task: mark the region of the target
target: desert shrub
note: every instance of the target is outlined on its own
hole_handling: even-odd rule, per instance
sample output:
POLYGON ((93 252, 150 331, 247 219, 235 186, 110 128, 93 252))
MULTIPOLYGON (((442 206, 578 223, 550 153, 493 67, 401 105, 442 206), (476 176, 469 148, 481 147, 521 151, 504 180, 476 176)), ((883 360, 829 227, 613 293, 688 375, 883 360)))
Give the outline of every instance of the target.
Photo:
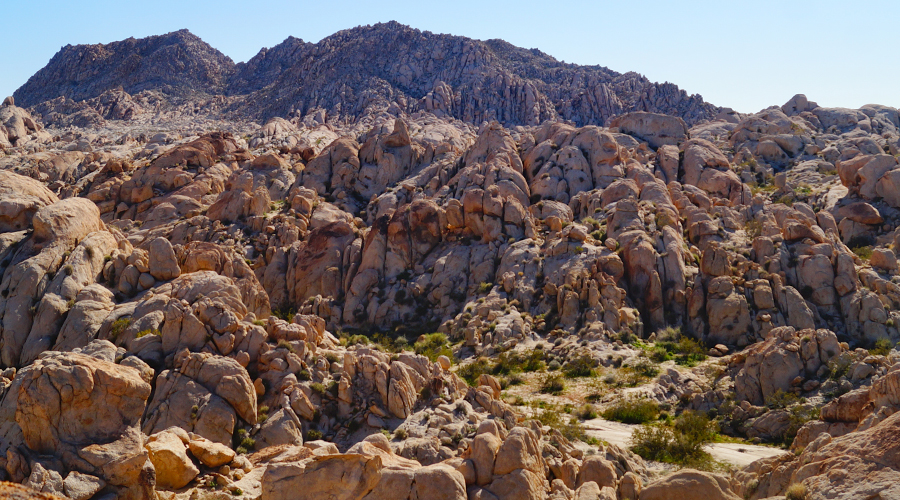
POLYGON ((277 344, 277 347, 285 349, 290 352, 295 352, 295 349, 291 343, 285 339, 280 339, 277 344))
POLYGON ((441 333, 432 333, 424 336, 424 338, 413 345, 413 348, 416 353, 427 357, 432 361, 436 361, 439 356, 444 355, 451 359, 454 356, 449 346, 447 336, 441 333))
POLYGON ((659 374, 659 369, 650 359, 644 358, 640 358, 629 365, 621 367, 615 382, 617 385, 621 385, 629 387, 633 387, 643 383, 659 374))
POLYGON ((788 206, 792 206, 794 200, 792 195, 788 194, 780 197, 773 203, 779 203, 784 204, 788 206))
POLYGON ((871 349, 869 349, 869 353, 873 355, 885 355, 889 354, 892 349, 894 345, 890 340, 886 338, 882 338, 875 341, 871 349))
POLYGON ((590 441, 583 426, 579 421, 577 417, 569 417, 559 406, 540 402, 542 403, 532 403, 533 413, 533 418, 543 426, 547 426, 560 432, 566 439, 573 440, 590 441))
POLYGON ((632 438, 632 451, 646 459, 660 461, 665 461, 669 449, 674 439, 674 432, 672 428, 661 424, 646 424, 633 431, 632 438))
POLYGON ((341 345, 347 347, 355 345, 368 345, 370 342, 369 338, 364 335, 359 334, 356 334, 341 338, 341 345))
POLYGON ((161 336, 161 332, 159 330, 155 329, 146 329, 141 331, 136 334, 135 338, 141 338, 148 335, 152 335, 161 336))
POLYGON ((744 231, 749 239, 752 240, 761 235, 762 226, 760 222, 754 219, 747 222, 744 227, 744 231))
POLYGON ((567 362, 562 367, 562 371, 567 378, 589 377, 595 374, 596 361, 591 355, 583 355, 567 362))
POLYGON ((624 327, 618 334, 618 340, 625 344, 630 344, 634 342, 639 339, 630 329, 624 327))
POLYGON ((403 440, 407 439, 408 435, 407 430, 403 428, 399 428, 395 430, 394 434, 394 438, 402 441, 403 440))
POLYGON ((545 367, 544 359, 545 355, 544 351, 535 349, 527 352, 519 353, 510 351, 499 355, 497 361, 492 371, 496 375, 505 375, 515 373, 539 371, 545 367))
POLYGON ((493 287, 493 283, 485 282, 481 282, 478 287, 478 293, 481 294, 486 294, 490 292, 493 287))
POLYGON ((647 355, 649 359, 657 363, 661 363, 673 359, 673 357, 669 351, 665 347, 657 345, 652 347, 647 350, 647 355))
POLYGON ((789 424, 784 433, 778 440, 784 445, 788 447, 792 444, 800 428, 808 422, 814 420, 820 419, 820 409, 810 404, 800 404, 794 406, 789 409, 789 424))
POLYGON ((312 391, 320 396, 324 396, 327 390, 324 384, 316 382, 311 384, 310 383, 310 388, 312 391))
POLYGON ((120 318, 114 321, 110 329, 110 339, 115 340, 131 325, 132 321, 133 320, 129 317, 124 318, 120 318))
POLYGON ((656 342, 675 342, 679 340, 682 336, 680 327, 667 326, 667 327, 661 329, 656 332, 656 342))
POLYGON ((248 436, 244 436, 241 440, 239 445, 236 451, 240 454, 243 449, 243 454, 253 450, 255 446, 255 440, 248 436))
POLYGON ((692 367, 703 361, 707 358, 705 347, 699 342, 692 338, 681 334, 680 330, 669 327, 657 333, 657 339, 655 347, 650 350, 648 354, 651 360, 658 362, 674 359, 677 364, 692 367))
POLYGON ((467 382, 471 386, 476 387, 479 377, 483 374, 493 372, 493 367, 490 361, 486 358, 480 357, 474 361, 461 366, 456 373, 467 382))
POLYGON ((688 411, 676 419, 674 425, 669 425, 661 423, 653 424, 646 424, 635 430, 632 436, 632 450, 645 459, 704 469, 710 469, 713 462, 708 453, 703 450, 703 446, 715 438, 715 425, 704 415, 688 411))
POLYGON ((548 373, 541 379, 540 386, 540 393, 558 395, 565 391, 565 383, 561 374, 557 373, 552 374, 548 373))
POLYGON ((868 261, 871 257, 873 253, 872 247, 868 245, 860 246, 852 248, 853 253, 857 255, 860 259, 868 261))
POLYGON ((629 397, 620 399, 602 413, 603 418, 630 424, 642 424, 656 420, 659 415, 659 407, 657 403, 648 399, 633 397, 629 397))
POLYGON ((801 483, 795 483, 790 485, 786 491, 785 496, 785 500, 807 500, 808 496, 808 491, 805 485, 801 483))
POLYGON ((599 415, 596 410, 594 406, 590 404, 586 404, 576 410, 574 414, 579 418, 583 420, 589 420, 597 418, 599 415))
POLYGON ((322 432, 316 429, 311 429, 307 431, 305 439, 307 441, 311 441, 320 440, 324 437, 323 436, 322 432))
POLYGON ((688 437, 693 441, 705 443, 714 441, 716 437, 716 424, 710 420, 706 414, 689 410, 684 412, 675 420, 674 426, 675 432, 688 437))
POLYGON ((296 309, 292 307, 279 307, 272 310, 272 315, 278 318, 286 321, 291 322, 296 314, 296 309))
POLYGON ((796 394, 778 389, 765 400, 765 404, 771 409, 784 409, 800 402, 800 398, 796 394))
POLYGON ((845 354, 830 359, 827 365, 829 378, 833 380, 837 380, 847 375, 852 361, 850 357, 845 354))

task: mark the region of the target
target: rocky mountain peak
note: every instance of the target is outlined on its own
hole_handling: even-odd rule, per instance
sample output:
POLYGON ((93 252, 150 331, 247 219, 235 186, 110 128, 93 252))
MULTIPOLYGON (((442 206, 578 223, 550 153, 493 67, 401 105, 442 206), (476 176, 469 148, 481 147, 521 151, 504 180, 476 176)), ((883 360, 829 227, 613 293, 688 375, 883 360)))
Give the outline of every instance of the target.
POLYGON ((132 38, 106 44, 68 45, 59 50, 47 65, 30 78, 13 96, 22 106, 31 106, 62 96, 78 101, 97 97, 106 91, 120 88, 131 94, 150 89, 160 90, 174 96, 197 92, 206 93, 223 93, 225 85, 235 66, 232 60, 184 28, 172 33, 138 39, 132 38))
POLYGON ((523 49, 498 39, 485 41, 423 31, 393 21, 340 31, 313 44, 291 36, 273 48, 263 49, 246 63, 236 64, 187 30, 106 44, 66 46, 14 95, 27 108, 61 97, 77 101, 93 99, 108 91, 121 89, 130 95, 150 89, 173 97, 229 95, 228 117, 264 121, 274 117, 301 117, 324 113, 328 121, 347 123, 386 111, 394 115, 423 111, 476 124, 494 120, 509 126, 538 124, 548 120, 567 120, 579 125, 602 125, 613 116, 634 110, 675 115, 692 124, 713 118, 720 110, 697 95, 690 95, 673 84, 656 84, 635 73, 620 74, 600 66, 583 66, 563 63, 535 49, 523 49))

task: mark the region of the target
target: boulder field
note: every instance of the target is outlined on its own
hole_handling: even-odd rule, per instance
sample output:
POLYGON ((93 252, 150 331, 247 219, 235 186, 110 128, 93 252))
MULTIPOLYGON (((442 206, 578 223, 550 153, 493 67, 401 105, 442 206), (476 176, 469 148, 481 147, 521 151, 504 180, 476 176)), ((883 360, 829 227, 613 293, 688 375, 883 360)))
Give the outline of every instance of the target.
MULTIPOLYGON (((0 480, 0 494, 12 498, 127 499, 500 499, 769 499, 803 487, 809 498, 900 498, 900 352, 900 271, 895 250, 900 242, 900 115, 893 107, 823 108, 799 94, 784 105, 745 115, 700 104, 670 115, 626 108, 549 112, 551 81, 530 110, 510 109, 527 119, 481 119, 484 109, 456 109, 475 98, 447 84, 434 85, 421 105, 389 106, 330 121, 324 109, 257 123, 229 115, 226 96, 215 121, 167 103, 168 122, 151 112, 152 98, 117 87, 113 95, 18 106, 9 98, 0 109, 0 480), (623 447, 592 441, 577 430, 581 405, 609 407, 625 396, 649 400, 672 416, 697 411, 715 420, 721 433, 756 442, 780 443, 793 452, 713 472, 660 466, 623 447), (691 364, 665 353, 677 342, 698 346, 691 364), (566 373, 568 389, 550 386, 554 373, 566 373), (525 358, 535 360, 534 370, 511 367, 525 358)), ((248 85, 225 61, 212 58, 221 71, 209 88, 248 85)))

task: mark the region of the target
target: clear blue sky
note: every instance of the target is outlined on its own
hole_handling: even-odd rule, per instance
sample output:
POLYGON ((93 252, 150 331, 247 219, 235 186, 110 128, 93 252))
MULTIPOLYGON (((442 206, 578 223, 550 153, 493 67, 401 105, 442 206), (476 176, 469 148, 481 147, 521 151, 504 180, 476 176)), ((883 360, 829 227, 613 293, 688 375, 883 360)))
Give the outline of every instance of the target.
POLYGON ((274 46, 290 35, 315 42, 336 31, 360 25, 395 20, 419 29, 483 39, 500 38, 524 48, 537 48, 561 60, 582 64, 599 64, 620 72, 636 71, 655 81, 670 81, 716 105, 732 107, 741 112, 754 112, 773 104, 781 105, 798 92, 825 106, 857 107, 871 102, 900 107, 900 1, 715 0, 711 1, 650 0, 538 1, 499 2, 458 0, 441 2, 324 0, 318 2, 271 0, 261 2, 222 0, 216 2, 172 1, 135 2, 118 0, 52 1, 7 0, 3 4, 4 29, 0 31, 0 96, 10 95, 66 44, 102 43, 169 32, 185 27, 237 62, 248 60, 261 48, 274 46))

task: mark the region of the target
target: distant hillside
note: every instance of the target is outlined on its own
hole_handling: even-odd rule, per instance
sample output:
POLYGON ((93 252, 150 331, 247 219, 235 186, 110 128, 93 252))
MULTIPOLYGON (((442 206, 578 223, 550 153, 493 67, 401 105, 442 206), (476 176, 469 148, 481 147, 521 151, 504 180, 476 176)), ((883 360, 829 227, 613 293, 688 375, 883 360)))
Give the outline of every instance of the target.
POLYGON ((172 95, 184 95, 196 92, 216 94, 226 92, 228 79, 235 69, 235 62, 185 29, 169 34, 138 39, 132 38, 107 44, 65 46, 40 70, 15 92, 14 97, 18 105, 31 106, 62 96, 77 101, 97 97, 105 91, 120 87, 131 94, 146 90, 159 90, 172 95))
POLYGON ((231 112, 261 121, 275 116, 302 115, 321 109, 333 118, 352 120, 370 113, 387 110, 428 111, 475 123, 494 119, 508 125, 536 124, 548 119, 568 119, 579 125, 604 123, 609 117, 629 111, 648 111, 680 116, 690 124, 713 117, 719 109, 669 83, 657 84, 636 73, 619 74, 604 67, 565 64, 537 50, 519 48, 500 40, 479 41, 463 37, 425 32, 393 22, 344 30, 313 44, 291 37, 271 49, 263 49, 248 62, 237 64, 186 30, 165 35, 97 45, 67 46, 15 93, 16 101, 28 107, 61 96, 76 100, 88 99, 119 87, 130 93, 154 89, 178 97, 200 94, 243 96, 232 105, 231 112))

